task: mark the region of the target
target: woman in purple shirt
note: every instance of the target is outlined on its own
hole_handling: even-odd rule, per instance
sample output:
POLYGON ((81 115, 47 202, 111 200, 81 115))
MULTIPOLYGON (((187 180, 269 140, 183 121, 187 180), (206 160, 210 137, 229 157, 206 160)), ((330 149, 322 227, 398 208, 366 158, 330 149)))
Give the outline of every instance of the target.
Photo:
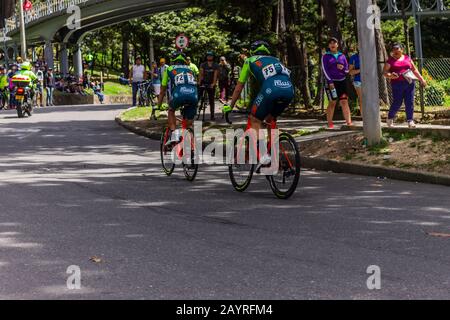
POLYGON ((326 89, 329 101, 327 112, 328 127, 331 129, 334 128, 333 120, 335 108, 338 100, 339 100, 342 108, 344 117, 348 126, 352 124, 351 114, 348 102, 348 96, 346 79, 349 72, 349 65, 347 59, 343 53, 338 50, 339 48, 338 40, 335 38, 331 38, 328 43, 329 47, 329 51, 322 57, 322 67, 327 83, 326 89))
POLYGON ((407 116, 408 126, 411 128, 415 128, 414 117, 414 104, 415 80, 419 80, 423 87, 427 86, 426 82, 419 72, 409 56, 403 54, 404 48, 402 44, 396 43, 392 49, 391 55, 384 67, 384 76, 392 81, 391 82, 393 97, 393 101, 389 113, 387 123, 388 127, 392 127, 394 124, 394 120, 404 101, 407 116))

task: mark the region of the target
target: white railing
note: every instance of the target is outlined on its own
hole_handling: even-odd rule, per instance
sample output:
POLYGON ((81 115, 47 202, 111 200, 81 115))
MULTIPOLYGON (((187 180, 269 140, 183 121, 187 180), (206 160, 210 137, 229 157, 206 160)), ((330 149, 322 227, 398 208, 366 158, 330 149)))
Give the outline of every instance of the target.
MULTIPOLYGON (((34 4, 32 9, 27 12, 25 12, 24 16, 25 24, 33 22, 51 15, 54 13, 61 12, 67 10, 70 6, 84 4, 90 0, 47 0, 46 2, 38 3, 34 4)), ((6 20, 6 25, 3 31, 4 34, 8 34, 13 31, 17 30, 20 26, 20 21, 18 14, 6 20)))
MULTIPOLYGON (((416 7, 419 12, 429 11, 442 12, 448 11, 450 8, 447 7, 444 0, 436 0, 432 3, 428 3, 428 5, 424 5, 421 0, 410 0, 406 2, 405 11, 408 12, 412 10, 413 2, 416 2, 416 7)), ((401 12, 401 4, 400 6, 401 1, 397 0, 387 0, 384 5, 381 11, 384 12, 393 13, 397 14, 401 12)))

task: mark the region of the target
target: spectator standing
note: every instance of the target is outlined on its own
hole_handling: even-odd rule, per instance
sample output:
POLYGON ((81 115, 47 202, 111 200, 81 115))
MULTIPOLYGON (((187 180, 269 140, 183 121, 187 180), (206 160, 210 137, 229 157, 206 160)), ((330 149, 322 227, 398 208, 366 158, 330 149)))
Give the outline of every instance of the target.
POLYGON ((155 60, 153 63, 152 61, 151 73, 151 77, 153 86, 153 90, 156 96, 158 96, 160 92, 161 86, 161 81, 159 77, 159 70, 158 65, 155 60))
POLYGON ((350 57, 350 59, 349 64, 350 62, 349 73, 352 77, 353 75, 353 85, 357 94, 359 103, 359 107, 361 116, 363 115, 362 104, 362 84, 360 72, 360 61, 359 52, 356 53, 350 57))
POLYGON ((215 92, 219 74, 219 65, 214 60, 216 55, 212 52, 207 52, 207 61, 202 64, 200 68, 199 81, 200 85, 199 96, 201 97, 206 89, 207 90, 209 101, 211 113, 211 121, 215 121, 215 92))
POLYGON ((225 57, 221 57, 220 59, 219 68, 219 80, 220 96, 220 100, 223 104, 227 104, 229 99, 230 76, 231 72, 231 67, 229 63, 227 62, 225 57))
POLYGON ((36 66, 36 75, 37 79, 36 94, 36 103, 38 107, 44 107, 43 101, 44 81, 44 72, 42 67, 36 66))
POLYGON ((53 95, 56 84, 56 83, 52 68, 48 68, 48 70, 45 76, 45 80, 44 83, 46 91, 46 105, 49 106, 54 106, 53 99, 53 95))
POLYGON ((199 70, 196 64, 192 63, 191 57, 187 57, 187 64, 191 69, 194 73, 194 74, 197 78, 199 74, 199 70))
POLYGON ((346 120, 347 125, 352 125, 351 114, 348 102, 347 82, 346 81, 349 70, 349 65, 347 59, 343 53, 339 51, 339 41, 335 38, 332 38, 328 41, 329 49, 322 57, 322 66, 327 83, 326 84, 326 89, 329 100, 329 104, 327 110, 328 127, 332 129, 334 126, 333 121, 335 109, 338 100, 339 100, 345 120, 346 120))
POLYGON ((2 105, 0 105, 0 108, 5 109, 7 109, 8 98, 7 93, 7 89, 9 85, 9 82, 6 68, 4 66, 0 66, 0 93, 1 97, 2 105))
POLYGON ((141 57, 137 57, 136 62, 132 67, 130 71, 131 77, 130 81, 132 84, 132 92, 133 106, 137 106, 137 94, 139 86, 146 78, 146 72, 145 67, 142 63, 142 61, 141 57))
POLYGON ((411 128, 415 128, 414 113, 415 80, 419 80, 422 86, 426 87, 427 83, 419 72, 418 70, 409 56, 404 54, 404 48, 402 44, 396 43, 392 48, 391 55, 384 67, 384 76, 391 80, 392 91, 393 95, 393 101, 388 116, 387 123, 388 127, 394 126, 394 120, 404 101, 408 125, 411 128))

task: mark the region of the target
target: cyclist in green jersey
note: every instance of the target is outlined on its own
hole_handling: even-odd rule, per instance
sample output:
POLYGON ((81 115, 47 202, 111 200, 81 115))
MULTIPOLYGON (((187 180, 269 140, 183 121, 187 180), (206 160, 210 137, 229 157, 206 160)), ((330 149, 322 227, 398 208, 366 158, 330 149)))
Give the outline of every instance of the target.
MULTIPOLYGON (((169 92, 169 109, 168 122, 169 128, 173 133, 176 129, 176 118, 175 113, 177 109, 184 107, 183 114, 184 118, 188 121, 187 126, 191 127, 197 111, 198 97, 197 82, 194 72, 187 64, 186 55, 182 52, 176 52, 172 55, 171 66, 165 69, 162 80, 161 92, 158 101, 158 108, 161 108, 166 93, 169 92)), ((169 144, 172 142, 172 138, 167 143, 169 144)), ((180 137, 175 137, 174 140, 176 140, 180 137)))
POLYGON ((266 41, 257 41, 252 46, 251 52, 252 56, 245 61, 240 77, 235 89, 230 106, 224 106, 224 113, 231 112, 241 95, 247 81, 251 78, 255 86, 252 90, 252 94, 259 92, 256 97, 252 97, 251 113, 250 117, 251 121, 251 127, 258 132, 263 126, 264 121, 279 117, 290 104, 294 97, 294 87, 291 82, 290 71, 281 63, 279 59, 271 55, 270 47, 266 41))

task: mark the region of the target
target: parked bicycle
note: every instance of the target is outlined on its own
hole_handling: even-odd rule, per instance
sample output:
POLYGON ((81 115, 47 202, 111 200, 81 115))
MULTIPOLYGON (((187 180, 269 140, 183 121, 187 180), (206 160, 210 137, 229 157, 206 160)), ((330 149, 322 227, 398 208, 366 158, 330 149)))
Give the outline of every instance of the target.
POLYGON ((157 98, 155 93, 154 90, 152 81, 144 81, 144 82, 139 83, 137 97, 138 95, 138 106, 141 107, 154 106, 156 103, 157 98))
POLYGON ((203 123, 205 120, 206 111, 209 105, 209 101, 208 90, 206 90, 206 87, 202 86, 201 85, 200 89, 203 93, 201 97, 200 98, 198 110, 197 120, 199 120, 202 115, 203 123))

